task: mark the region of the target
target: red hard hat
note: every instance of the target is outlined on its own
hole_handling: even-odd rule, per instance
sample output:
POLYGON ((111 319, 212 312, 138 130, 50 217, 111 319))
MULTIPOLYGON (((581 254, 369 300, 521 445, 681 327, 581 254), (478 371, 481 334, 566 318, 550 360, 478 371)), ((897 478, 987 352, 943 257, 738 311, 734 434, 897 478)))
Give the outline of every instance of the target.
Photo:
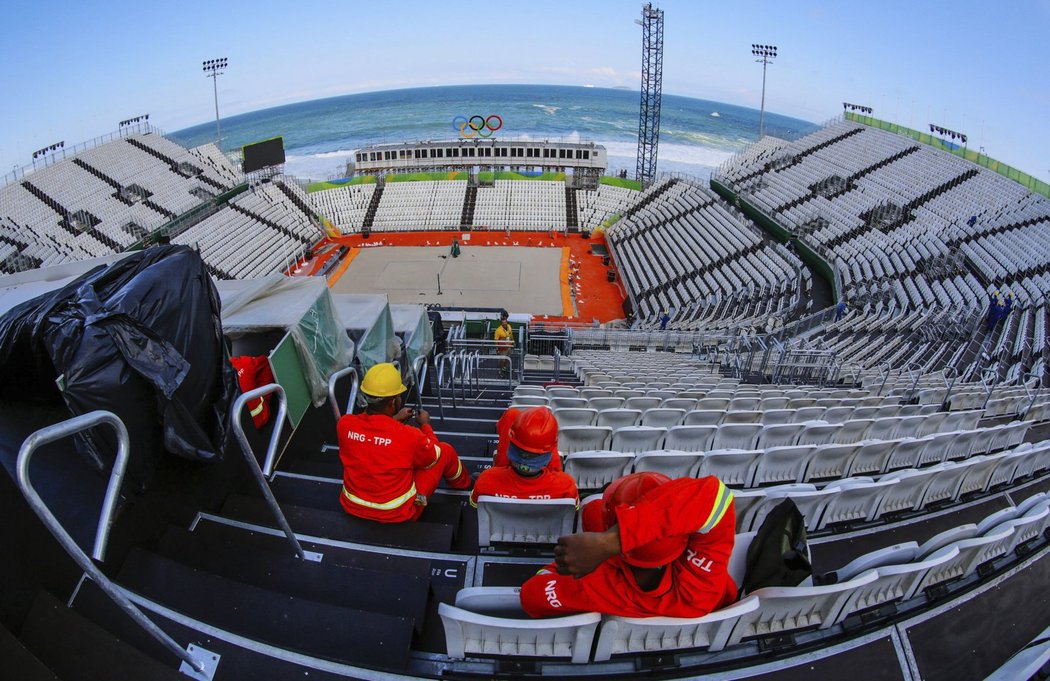
MULTIPOLYGON (((617 524, 616 508, 623 505, 632 505, 652 490, 671 480, 668 476, 657 472, 639 472, 622 477, 610 484, 603 494, 603 522, 607 528, 617 524)), ((645 568, 658 567, 668 564, 682 554, 688 543, 688 535, 679 535, 653 541, 622 554, 624 561, 631 565, 645 568)))
POLYGON ((539 406, 523 411, 514 422, 509 431, 510 442, 522 450, 534 454, 543 454, 556 450, 558 438, 558 423, 550 409, 543 406, 539 406))

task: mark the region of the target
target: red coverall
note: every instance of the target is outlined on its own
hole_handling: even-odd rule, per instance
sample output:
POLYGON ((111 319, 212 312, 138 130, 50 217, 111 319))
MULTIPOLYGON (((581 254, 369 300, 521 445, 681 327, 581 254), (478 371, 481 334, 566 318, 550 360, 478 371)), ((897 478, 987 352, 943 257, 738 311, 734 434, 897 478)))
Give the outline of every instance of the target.
MULTIPOLYGON (((241 392, 246 393, 253 389, 276 382, 266 356, 240 356, 238 357, 231 357, 230 361, 236 371, 241 392)), ((272 394, 268 394, 249 404, 249 409, 255 426, 260 429, 268 422, 270 415, 269 405, 272 394)))
MULTIPOLYGON (((659 585, 651 591, 642 591, 621 555, 607 559, 592 572, 580 578, 557 574, 554 562, 524 583, 519 594, 525 612, 534 617, 557 616, 583 612, 594 612, 631 617, 662 616, 693 618, 702 616, 735 602, 738 589, 726 570, 735 539, 735 514, 731 500, 721 518, 716 518, 719 493, 725 488, 716 477, 700 479, 682 478, 671 481, 649 492, 633 506, 622 506, 616 509, 622 551, 627 551, 660 538, 682 534, 690 534, 686 551, 666 567, 659 585), (714 523, 707 533, 696 532, 714 523)), ((585 530, 605 529, 585 526, 585 530)))
POLYGON ((478 497, 483 495, 523 499, 555 499, 568 498, 575 499, 578 507, 579 502, 577 486, 573 478, 566 473, 546 468, 534 477, 521 476, 510 467, 491 468, 482 472, 476 481, 470 496, 470 504, 476 508, 478 497))
POLYGON ((392 523, 417 520, 425 506, 416 503, 417 496, 430 497, 444 477, 454 489, 470 488, 470 477, 451 445, 440 443, 429 425, 416 428, 403 424, 384 414, 362 414, 342 416, 337 425, 340 456, 344 469, 341 503, 348 514, 376 521, 392 523))

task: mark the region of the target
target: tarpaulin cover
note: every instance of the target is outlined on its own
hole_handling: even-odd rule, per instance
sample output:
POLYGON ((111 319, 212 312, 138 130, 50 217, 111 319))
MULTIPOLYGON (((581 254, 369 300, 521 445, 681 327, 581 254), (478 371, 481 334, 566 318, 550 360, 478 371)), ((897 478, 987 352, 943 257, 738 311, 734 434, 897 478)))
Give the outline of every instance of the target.
MULTIPOLYGON (((148 481, 161 450, 192 459, 205 461, 220 458, 228 429, 227 416, 236 392, 235 375, 224 354, 218 295, 199 255, 186 246, 163 246, 141 251, 111 265, 97 267, 57 289, 15 306, 0 318, 0 397, 11 400, 62 399, 73 416, 104 408, 116 414, 128 428, 132 450, 127 475, 128 483, 141 489, 148 481)), ((80 449, 102 469, 116 452, 115 441, 109 429, 94 429, 79 441, 80 449)))
POLYGON ((400 341, 395 334, 387 297, 380 294, 333 294, 336 308, 346 330, 357 345, 357 357, 364 371, 379 363, 395 361, 400 355, 400 341))
POLYGON ((219 282, 217 286, 223 303, 222 323, 227 334, 231 336, 282 329, 291 337, 298 355, 314 406, 321 407, 327 399, 327 382, 331 374, 349 365, 354 356, 354 343, 346 334, 343 323, 337 313, 325 279, 316 277, 288 277, 278 274, 252 280, 219 282))
POLYGON ((402 337, 409 363, 413 365, 418 357, 424 357, 428 355, 433 347, 434 341, 431 322, 427 315, 427 311, 424 305, 398 304, 390 304, 390 310, 394 332, 402 337))

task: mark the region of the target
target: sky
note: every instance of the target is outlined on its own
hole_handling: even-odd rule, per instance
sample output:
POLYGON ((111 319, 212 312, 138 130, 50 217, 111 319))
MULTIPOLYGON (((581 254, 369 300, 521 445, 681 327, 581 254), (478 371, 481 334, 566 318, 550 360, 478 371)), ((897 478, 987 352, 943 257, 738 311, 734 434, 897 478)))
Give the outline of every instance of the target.
MULTIPOLYGON (((426 0, 314 3, 226 0, 222 2, 92 2, 56 0, 7 4, 0 33, 0 76, 6 105, 0 109, 0 174, 30 163, 33 151, 62 140, 68 146, 116 131, 118 121, 148 113, 153 124, 168 132, 215 119, 212 83, 201 70, 202 60, 227 56, 230 66, 217 82, 220 114, 233 115, 271 106, 345 94, 430 85, 517 83, 640 88, 641 2, 625 0, 530 0, 523 2, 448 3, 426 0)), ((751 54, 751 43, 776 44, 779 54, 767 71, 766 109, 820 124, 841 114, 843 101, 874 107, 874 116, 926 131, 930 122, 968 135, 970 146, 1045 181, 1050 179, 1050 91, 1046 59, 1039 46, 1050 32, 1050 0, 849 2, 816 0, 730 2, 707 0, 667 0, 652 3, 665 12, 664 93, 759 107, 763 70, 751 54)))

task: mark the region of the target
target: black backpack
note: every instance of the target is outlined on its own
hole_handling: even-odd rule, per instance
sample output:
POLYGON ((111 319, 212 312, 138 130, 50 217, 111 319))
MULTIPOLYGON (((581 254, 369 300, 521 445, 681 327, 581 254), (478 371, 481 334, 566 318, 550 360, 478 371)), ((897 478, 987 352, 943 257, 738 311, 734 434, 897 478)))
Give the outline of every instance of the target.
POLYGON ((812 574, 804 517, 791 499, 785 499, 766 516, 748 548, 743 593, 749 593, 761 588, 777 586, 796 586, 812 574))

